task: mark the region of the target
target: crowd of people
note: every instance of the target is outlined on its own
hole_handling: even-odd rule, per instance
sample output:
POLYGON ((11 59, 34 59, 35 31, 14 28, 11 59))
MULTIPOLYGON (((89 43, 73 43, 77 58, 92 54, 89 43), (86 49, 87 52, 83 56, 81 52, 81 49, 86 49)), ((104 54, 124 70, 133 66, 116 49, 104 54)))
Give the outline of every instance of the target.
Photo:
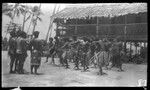
POLYGON ((102 68, 105 67, 106 69, 110 69, 115 66, 119 68, 119 71, 123 71, 122 66, 122 62, 121 57, 123 53, 122 42, 118 39, 120 38, 110 39, 110 40, 106 38, 102 39, 103 40, 97 38, 81 37, 73 36, 70 38, 62 38, 58 37, 52 38, 50 36, 48 44, 45 40, 42 40, 38 38, 39 34, 38 30, 34 32, 32 38, 28 38, 26 33, 24 31, 18 30, 13 30, 10 34, 9 44, 8 54, 10 57, 10 73, 14 73, 23 74, 25 73, 23 67, 24 67, 24 63, 28 55, 27 52, 29 50, 31 55, 30 60, 30 69, 31 74, 38 74, 38 68, 40 67, 41 61, 41 57, 46 57, 46 59, 45 63, 47 63, 49 59, 49 57, 52 58, 51 61, 52 64, 55 64, 55 57, 59 58, 60 66, 65 67, 66 69, 70 68, 69 64, 74 62, 74 68, 75 70, 79 70, 88 71, 90 67, 88 66, 93 65, 99 69, 99 74, 101 75, 105 74, 102 68), (111 66, 110 64, 111 61, 111 66))

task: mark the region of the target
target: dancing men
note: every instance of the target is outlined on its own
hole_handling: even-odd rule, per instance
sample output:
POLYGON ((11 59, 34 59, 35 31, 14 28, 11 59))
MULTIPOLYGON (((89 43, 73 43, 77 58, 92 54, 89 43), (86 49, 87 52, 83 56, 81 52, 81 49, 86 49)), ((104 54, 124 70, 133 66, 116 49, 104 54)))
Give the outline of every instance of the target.
POLYGON ((53 54, 55 50, 54 46, 53 37, 52 39, 50 36, 49 41, 47 45, 47 48, 45 49, 48 49, 48 54, 47 54, 45 63, 48 62, 48 59, 51 55, 52 59, 52 63, 54 64, 54 55, 53 54))

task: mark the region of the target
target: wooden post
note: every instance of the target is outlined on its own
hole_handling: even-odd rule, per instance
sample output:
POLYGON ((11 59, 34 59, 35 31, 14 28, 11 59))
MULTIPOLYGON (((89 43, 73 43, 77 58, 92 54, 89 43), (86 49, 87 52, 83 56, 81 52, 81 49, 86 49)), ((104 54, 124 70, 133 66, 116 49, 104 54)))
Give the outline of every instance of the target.
MULTIPOLYGON (((111 17, 109 15, 109 21, 110 19, 109 24, 108 36, 110 36, 111 26, 111 17)), ((111 36, 110 38, 112 38, 111 36)))
POLYGON ((99 27, 98 24, 99 24, 99 20, 97 16, 97 20, 96 31, 96 37, 100 36, 98 34, 99 27))
MULTIPOLYGON (((138 51, 139 46, 137 46, 137 54, 139 54, 139 49, 138 51)), ((139 43, 138 41, 137 43, 139 43)))
POLYGON ((139 51, 139 55, 141 52, 142 42, 139 42, 139 49, 140 47, 139 51))
POLYGON ((124 35, 124 51, 126 55, 126 32, 127 34, 126 27, 126 14, 125 16, 125 22, 124 35))
POLYGON ((146 47, 146 42, 144 42, 144 47, 146 47))
POLYGON ((77 35, 77 19, 74 21, 76 22, 75 29, 75 35, 77 35))
POLYGON ((130 42, 130 49, 129 54, 130 52, 129 56, 131 59, 132 51, 132 42, 130 42))
POLYGON ((58 22, 56 22, 56 37, 59 35, 57 34, 61 32, 58 32, 58 22))

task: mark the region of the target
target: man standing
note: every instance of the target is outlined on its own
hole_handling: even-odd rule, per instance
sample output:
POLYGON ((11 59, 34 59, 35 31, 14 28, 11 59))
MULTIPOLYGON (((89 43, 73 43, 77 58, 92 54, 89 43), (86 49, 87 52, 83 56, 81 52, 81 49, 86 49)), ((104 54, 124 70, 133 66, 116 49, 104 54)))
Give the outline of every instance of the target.
POLYGON ((8 44, 8 54, 10 57, 10 61, 11 59, 10 64, 10 69, 9 73, 15 73, 17 68, 16 67, 15 65, 15 70, 13 70, 13 66, 16 60, 16 44, 17 46, 16 41, 16 31, 14 30, 10 32, 10 38, 8 44))
POLYGON ((20 30, 16 33, 18 34, 17 43, 17 50, 16 51, 17 55, 16 59, 17 57, 17 62, 15 63, 19 64, 17 66, 17 72, 20 74, 24 74, 24 68, 23 70, 24 63, 26 59, 27 55, 27 48, 28 50, 27 46, 27 42, 26 38, 27 34, 23 31, 20 31, 20 30))
POLYGON ((31 41, 30 44, 31 58, 31 74, 38 74, 37 71, 37 70, 39 67, 41 63, 42 47, 42 44, 40 39, 38 39, 39 33, 40 32, 36 31, 33 33, 34 37, 31 41), (34 73, 33 71, 34 68, 34 73))
POLYGON ((46 58, 45 64, 46 63, 48 62, 48 59, 51 55, 52 57, 52 62, 54 62, 54 55, 53 54, 55 50, 54 49, 54 45, 53 38, 50 37, 49 40, 48 45, 47 43, 48 54, 46 58))

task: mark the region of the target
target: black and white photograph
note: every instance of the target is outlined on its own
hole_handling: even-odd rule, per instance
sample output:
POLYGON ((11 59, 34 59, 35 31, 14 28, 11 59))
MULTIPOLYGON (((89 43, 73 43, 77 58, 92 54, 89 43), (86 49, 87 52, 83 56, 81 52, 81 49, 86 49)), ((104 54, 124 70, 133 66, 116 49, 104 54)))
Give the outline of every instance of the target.
POLYGON ((1 42, 1 68, 2 88, 14 87, 18 88, 15 90, 21 90, 20 87, 147 87, 147 69, 148 61, 147 63, 148 37, 148 7, 147 3, 141 2, 134 2, 132 3, 2 3, 2 7, 1 42))

